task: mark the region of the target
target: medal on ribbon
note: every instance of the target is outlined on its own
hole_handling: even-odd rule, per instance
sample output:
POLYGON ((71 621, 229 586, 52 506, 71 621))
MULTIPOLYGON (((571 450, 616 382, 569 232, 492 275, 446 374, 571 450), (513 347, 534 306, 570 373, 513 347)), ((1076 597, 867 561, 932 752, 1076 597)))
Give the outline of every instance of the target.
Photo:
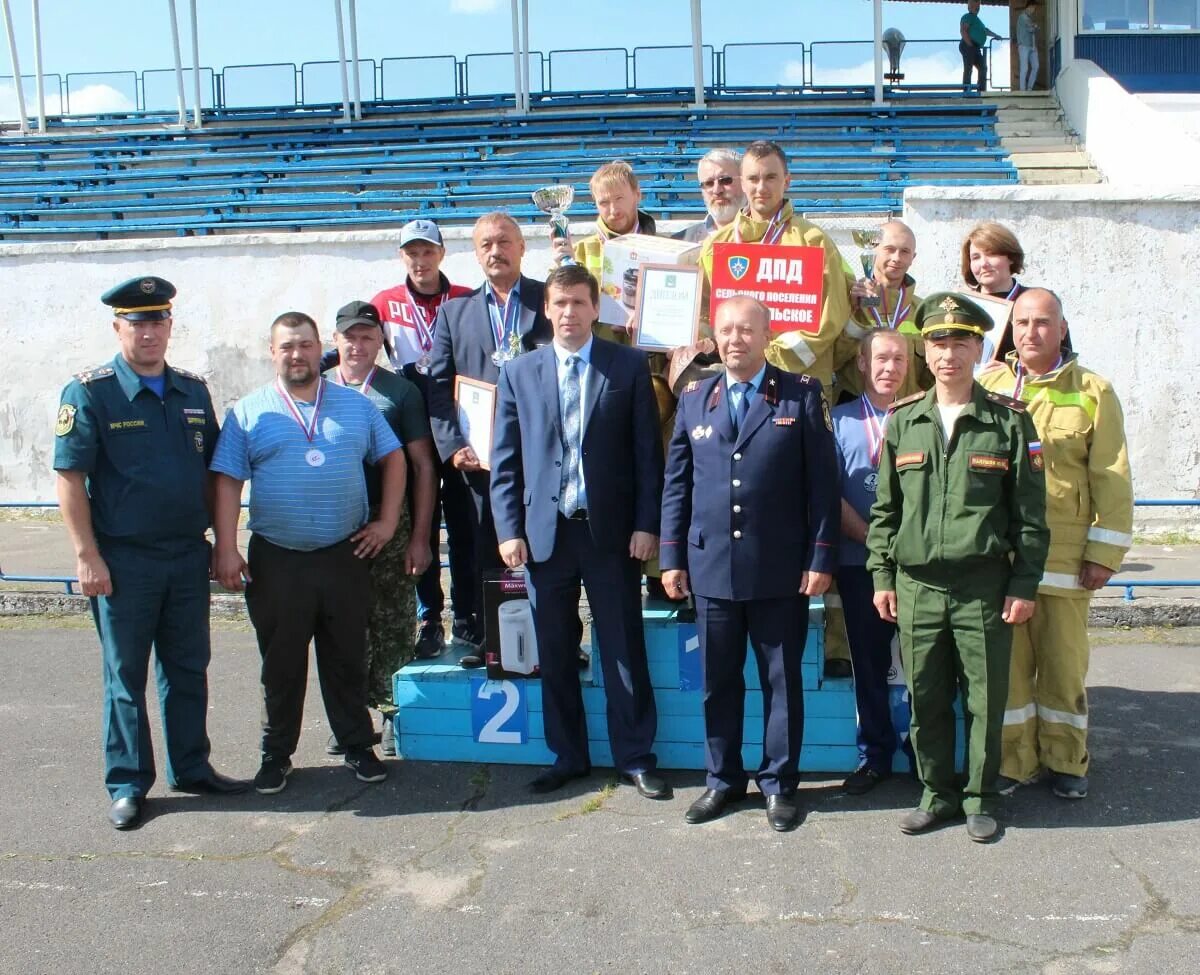
POLYGON ((861 414, 866 430, 869 456, 872 464, 877 467, 881 454, 889 415, 887 410, 877 410, 865 394, 860 399, 861 414))
POLYGON ((876 307, 865 306, 870 312, 877 326, 895 331, 907 315, 910 306, 905 303, 907 292, 907 286, 902 284, 899 293, 896 306, 886 325, 884 319, 888 316, 887 307, 887 288, 885 283, 883 289, 882 302, 883 316, 876 307))
POLYGON ((498 367, 519 355, 521 348, 521 341, 518 329, 520 302, 514 292, 510 292, 501 315, 495 304, 489 305, 496 342, 496 349, 492 356, 493 363, 498 367))
MULTIPOLYGON (((788 202, 785 198, 781 203, 779 208, 769 221, 762 237, 757 243, 773 245, 778 243, 790 220, 783 220, 782 215, 788 202)), ((739 214, 739 219, 735 219, 733 239, 735 243, 743 243, 740 227, 740 218, 744 216, 749 220, 749 212, 739 214)))
MULTIPOLYGON (((325 391, 325 383, 323 379, 318 380, 318 388, 311 416, 307 424, 296 402, 281 381, 277 379, 276 386, 288 410, 303 432, 307 441, 311 445, 314 439, 319 418, 319 414, 325 391)), ((316 468, 321 466, 325 463, 326 457, 322 451, 313 445, 305 454, 305 459, 309 466, 316 468)))
POLYGON ((408 288, 405 288, 405 297, 417 334, 418 342, 422 352, 416 363, 416 368, 418 372, 424 375, 429 373, 432 361, 431 352, 433 341, 433 330, 432 321, 445 295, 439 293, 428 313, 412 296, 408 288))

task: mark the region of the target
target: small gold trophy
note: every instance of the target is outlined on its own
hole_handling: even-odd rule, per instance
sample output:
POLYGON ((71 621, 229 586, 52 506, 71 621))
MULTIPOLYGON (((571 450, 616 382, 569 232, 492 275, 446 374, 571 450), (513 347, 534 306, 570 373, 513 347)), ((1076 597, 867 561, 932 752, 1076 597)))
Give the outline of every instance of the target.
MULTIPOLYGON (((871 281, 873 277, 875 250, 880 243, 881 235, 878 230, 852 230, 852 237, 856 245, 861 248, 860 259, 866 281, 871 281)), ((869 295, 861 297, 860 305, 864 307, 880 307, 882 302, 878 295, 869 295)))

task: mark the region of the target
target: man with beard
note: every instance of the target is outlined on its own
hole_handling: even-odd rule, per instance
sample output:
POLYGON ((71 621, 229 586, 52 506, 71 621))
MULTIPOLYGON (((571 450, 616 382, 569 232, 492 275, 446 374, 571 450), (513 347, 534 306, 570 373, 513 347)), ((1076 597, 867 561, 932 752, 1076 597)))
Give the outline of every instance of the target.
POLYGON ((697 222, 672 236, 694 243, 701 243, 711 234, 733 222, 740 209, 747 203, 741 188, 740 175, 740 156, 726 147, 709 150, 700 160, 697 169, 697 178, 707 213, 704 220, 697 222))

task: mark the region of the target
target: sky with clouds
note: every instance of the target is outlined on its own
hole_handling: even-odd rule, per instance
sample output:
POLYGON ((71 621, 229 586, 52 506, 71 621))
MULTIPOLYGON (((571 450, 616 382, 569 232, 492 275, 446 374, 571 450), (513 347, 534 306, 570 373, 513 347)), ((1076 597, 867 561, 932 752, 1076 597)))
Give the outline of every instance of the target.
MULTIPOLYGON (((746 83, 796 83, 805 73, 798 43, 822 42, 813 50, 811 82, 830 85, 871 82, 872 5, 868 0, 804 0, 752 6, 706 0, 702 7, 706 45, 777 43, 770 47, 730 49, 726 58, 728 80, 746 83)), ((71 72, 70 97, 72 111, 89 112, 133 108, 135 81, 127 74, 87 78, 88 73, 168 69, 172 64, 168 0, 107 0, 103 3, 41 0, 44 70, 64 77, 71 72)), ((332 0, 199 0, 200 59, 203 66, 320 62, 337 58, 336 25, 332 0)), ((509 0, 454 0, 420 3, 410 0, 357 0, 360 57, 379 59, 511 52, 511 16, 509 0)), ((690 44, 689 0, 607 0, 603 3, 529 0, 531 48, 543 52, 608 47, 626 49, 690 44)), ((885 3, 885 25, 899 28, 910 40, 903 67, 910 83, 954 81, 962 71, 956 48, 957 22, 966 4, 885 3)), ((604 88, 620 83, 625 71, 619 52, 554 55, 554 88, 604 88)), ((448 94, 453 81, 450 61, 399 62, 389 67, 383 84, 398 98, 448 94)), ((229 72, 226 87, 230 103, 259 104, 291 100, 292 81, 286 67, 229 72)), ((687 83, 690 78, 690 53, 685 50, 638 52, 639 85, 687 83)), ((498 55, 469 59, 468 68, 472 91, 512 91, 512 61, 498 55)), ((314 64, 304 70, 303 81, 309 101, 339 99, 337 67, 314 64)), ((33 45, 29 3, 11 4, 23 75, 33 71, 33 45)), ((167 108, 174 102, 174 76, 165 70, 147 78, 147 103, 167 108)), ((0 60, 0 117, 12 117, 15 100, 7 56, 0 60)), ((177 0, 184 64, 189 66, 191 41, 186 0, 177 0)), ((1006 10, 984 10, 984 20, 999 33, 1007 33, 1006 10)), ((1007 59, 996 54, 996 81, 1007 81, 1007 59)), ((50 84, 49 112, 60 110, 54 82, 50 84)))

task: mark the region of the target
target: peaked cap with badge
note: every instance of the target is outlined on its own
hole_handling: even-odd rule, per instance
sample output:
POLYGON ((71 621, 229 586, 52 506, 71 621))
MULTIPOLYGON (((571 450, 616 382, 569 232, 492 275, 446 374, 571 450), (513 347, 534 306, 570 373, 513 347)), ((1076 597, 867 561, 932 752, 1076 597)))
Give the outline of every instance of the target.
POLYGON ((917 325, 924 339, 937 339, 966 334, 981 337, 992 330, 994 323, 983 308, 975 302, 961 295, 948 292, 937 292, 924 299, 917 311, 917 325))
POLYGON ((114 315, 132 321, 164 320, 171 317, 171 301, 177 293, 175 286, 163 278, 154 276, 145 276, 128 280, 112 288, 100 297, 103 303, 113 308, 114 315))

